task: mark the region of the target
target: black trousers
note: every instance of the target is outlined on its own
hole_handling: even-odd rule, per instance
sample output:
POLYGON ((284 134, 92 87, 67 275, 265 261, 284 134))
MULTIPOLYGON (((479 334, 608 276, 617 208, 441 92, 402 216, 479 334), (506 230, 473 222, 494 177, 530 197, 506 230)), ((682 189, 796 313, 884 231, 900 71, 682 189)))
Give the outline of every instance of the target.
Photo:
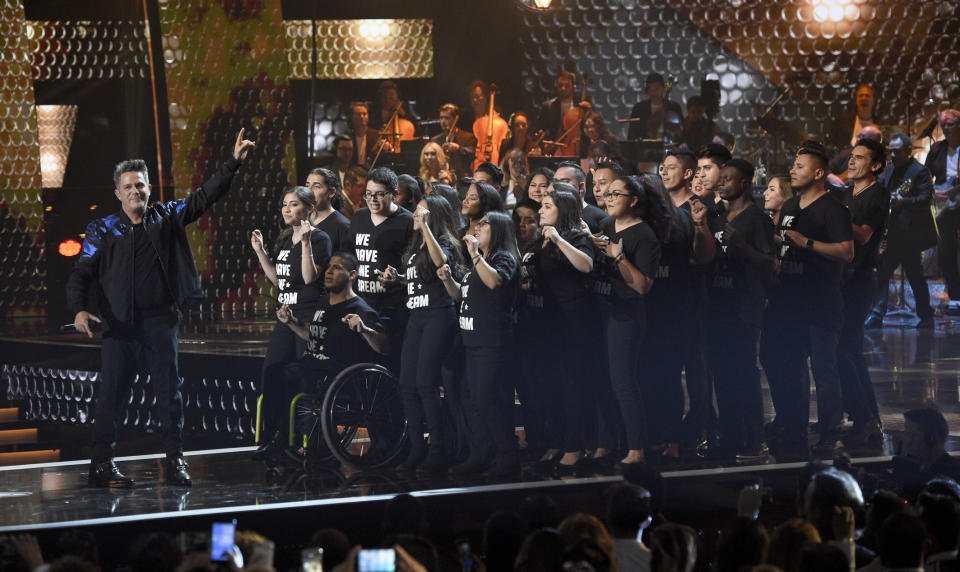
POLYGON ((902 240, 890 240, 882 262, 877 281, 878 288, 876 302, 873 309, 873 314, 883 317, 887 311, 888 283, 897 267, 901 266, 909 282, 915 298, 917 315, 922 319, 933 318, 933 310, 930 305, 930 297, 922 266, 922 251, 916 249, 902 240))
POLYGON ((550 436, 559 434, 560 428, 552 425, 553 416, 544 414, 545 404, 549 402, 550 383, 551 377, 548 373, 550 347, 544 342, 544 334, 535 326, 540 320, 527 316, 521 315, 517 333, 517 351, 513 352, 514 364, 512 368, 514 382, 521 402, 522 421, 529 451, 541 451, 547 449, 551 440, 550 436))
POLYGON ((541 406, 547 425, 559 429, 550 433, 546 445, 548 449, 558 448, 568 452, 579 451, 586 447, 586 420, 591 417, 596 397, 588 388, 592 374, 586 371, 587 360, 591 359, 584 350, 584 343, 577 337, 588 330, 587 325, 593 305, 585 301, 580 308, 570 307, 556 311, 552 318, 547 320, 542 329, 547 348, 544 363, 546 374, 544 395, 547 399, 541 406))
POLYGON ((165 451, 168 456, 177 456, 183 453, 183 406, 180 392, 181 382, 178 370, 178 318, 174 313, 138 319, 131 331, 105 331, 101 352, 101 375, 94 416, 92 461, 96 463, 112 459, 115 451, 119 424, 124 414, 126 397, 136 373, 138 356, 142 351, 150 376, 150 386, 155 395, 165 451))
POLYGON ((271 431, 278 431, 281 437, 289 437, 290 404, 294 396, 299 392, 319 393, 333 377, 346 367, 330 360, 318 360, 312 357, 304 357, 284 364, 276 370, 278 374, 264 390, 261 408, 264 425, 271 427, 271 431))
POLYGON ((839 335, 837 364, 840 376, 844 408, 853 420, 859 423, 880 419, 877 402, 866 361, 863 354, 864 323, 870 312, 871 303, 875 298, 876 283, 875 276, 872 272, 868 277, 852 278, 845 283, 842 290, 844 303, 843 322, 839 335))
POLYGON ((958 230, 960 230, 960 209, 941 213, 937 220, 939 231, 938 260, 946 285, 948 294, 952 300, 960 300, 960 269, 958 269, 958 230))
POLYGON ((842 395, 837 364, 839 329, 808 323, 804 316, 791 312, 781 314, 776 324, 765 324, 762 360, 777 410, 777 418, 783 429, 785 440, 805 444, 808 432, 810 399, 808 356, 816 384, 818 418, 821 429, 821 440, 833 438, 842 418, 842 395))
POLYGON ((458 329, 457 312, 455 307, 411 310, 406 326, 406 333, 403 340, 399 380, 405 413, 414 440, 421 435, 424 420, 430 433, 431 445, 444 452, 449 444, 439 391, 441 383, 441 368, 448 355, 458 329))
MULTIPOLYGON (((276 394, 272 390, 271 384, 282 382, 283 369, 286 365, 299 359, 305 351, 307 342, 296 334, 289 326, 277 321, 269 337, 261 374, 261 392, 264 396, 264 406, 270 394, 276 394)), ((268 412, 267 408, 262 406, 262 417, 263 433, 268 440, 276 431, 285 432, 288 424, 287 414, 283 413, 279 416, 275 415, 275 411, 268 412)), ((312 317, 312 313, 300 312, 297 318, 308 322, 312 317)))
POLYGON ((715 312, 710 317, 711 328, 708 349, 710 367, 713 374, 718 407, 721 448, 731 453, 759 446, 763 439, 763 420, 761 378, 757 364, 757 344, 759 336, 759 328, 729 313, 715 312))
POLYGON ((683 420, 682 439, 689 444, 696 444, 701 437, 716 430, 717 422, 717 414, 714 404, 714 390, 713 377, 707 364, 706 349, 705 307, 706 303, 704 287, 700 282, 703 278, 695 275, 690 304, 690 316, 686 323, 685 337, 687 341, 684 362, 684 377, 689 403, 689 408, 683 420))
POLYGON ((682 421, 684 409, 682 374, 687 348, 686 335, 689 317, 682 301, 646 298, 647 327, 641 350, 642 366, 639 378, 644 406, 647 416, 649 442, 657 444, 679 443, 682 436, 682 421))
POLYGON ((633 450, 644 449, 647 444, 647 424, 646 409, 641 392, 641 376, 645 374, 641 372, 639 349, 643 341, 645 326, 644 311, 635 304, 625 304, 616 308, 604 307, 602 317, 604 323, 609 371, 610 388, 619 407, 619 417, 601 415, 599 446, 609 449, 615 449, 622 432, 628 449, 633 450))
POLYGON ((517 456, 517 443, 515 438, 512 412, 513 404, 513 389, 509 383, 506 369, 509 363, 508 346, 465 346, 466 385, 470 395, 469 402, 471 406, 469 421, 471 456, 482 456, 491 447, 498 457, 517 456))

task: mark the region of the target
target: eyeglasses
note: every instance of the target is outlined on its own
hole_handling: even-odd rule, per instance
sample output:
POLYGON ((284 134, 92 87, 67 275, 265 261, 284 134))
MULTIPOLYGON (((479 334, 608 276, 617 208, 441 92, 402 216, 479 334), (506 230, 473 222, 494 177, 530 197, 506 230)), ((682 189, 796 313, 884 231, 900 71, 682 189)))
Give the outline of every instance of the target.
POLYGON ((610 201, 617 200, 618 197, 625 197, 631 194, 627 193, 605 192, 602 196, 605 201, 610 201))
POLYGON ((476 228, 479 229, 485 226, 489 226, 490 224, 488 220, 481 220, 476 223, 476 228))
POLYGON ((366 199, 371 199, 375 198, 378 199, 382 199, 387 196, 393 193, 386 191, 379 191, 377 192, 365 192, 363 196, 366 199))

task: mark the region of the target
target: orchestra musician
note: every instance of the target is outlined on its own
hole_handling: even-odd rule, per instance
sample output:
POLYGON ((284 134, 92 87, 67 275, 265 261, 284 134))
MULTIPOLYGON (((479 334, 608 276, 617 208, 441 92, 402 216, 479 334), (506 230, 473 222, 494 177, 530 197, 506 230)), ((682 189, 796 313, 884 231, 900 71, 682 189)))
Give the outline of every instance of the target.
POLYGON ((367 166, 377 151, 377 146, 379 139, 377 132, 369 128, 369 108, 367 104, 359 100, 350 104, 350 117, 351 131, 347 133, 353 142, 353 153, 352 164, 367 166))
POLYGON ((935 180, 937 196, 947 199, 947 203, 936 219, 940 230, 939 257, 940 266, 946 285, 948 294, 952 300, 960 300, 960 271, 958 271, 957 252, 958 248, 957 232, 960 227, 960 211, 957 207, 957 182, 960 163, 960 110, 948 109, 939 113, 940 126, 945 138, 932 146, 925 162, 926 167, 930 170, 935 180))
POLYGON ((470 172, 477 145, 477 138, 473 133, 459 129, 457 126, 461 113, 460 107, 452 103, 447 103, 440 107, 439 115, 442 132, 431 139, 431 141, 440 144, 449 161, 449 167, 457 174, 462 175, 470 172))
POLYGON ((828 144, 833 147, 834 154, 849 146, 853 146, 864 127, 871 126, 881 127, 882 123, 874 116, 875 92, 872 86, 865 84, 857 86, 855 94, 855 106, 835 117, 828 133, 828 144))
POLYGON ((385 146, 382 152, 400 152, 400 141, 414 140, 416 127, 414 122, 410 120, 411 115, 404 106, 400 96, 399 88, 395 82, 388 80, 381 83, 378 89, 379 97, 379 113, 375 119, 379 127, 379 133, 385 140, 389 142, 389 146, 385 146))
POLYGON ((530 127, 529 118, 525 112, 521 111, 516 111, 509 118, 510 133, 501 146, 501 155, 505 156, 506 153, 514 149, 519 149, 526 155, 540 155, 539 145, 546 133, 541 131, 536 134, 530 135, 530 127))
POLYGON ((472 130, 477 142, 476 154, 473 163, 473 169, 484 162, 499 163, 500 147, 510 128, 495 109, 495 93, 487 83, 481 80, 475 80, 470 87, 470 101, 476 118, 472 130))
POLYGON ((568 111, 576 106, 578 102, 574 98, 576 86, 576 78, 572 72, 563 71, 558 74, 556 82, 556 96, 543 102, 540 107, 537 123, 538 129, 544 130, 547 138, 554 140, 563 133, 563 118, 568 111))
POLYGON ((662 130, 664 112, 670 112, 682 123, 683 118, 681 106, 676 102, 669 100, 665 100, 666 88, 664 77, 657 73, 651 73, 646 78, 645 87, 648 99, 638 102, 633 108, 629 117, 640 120, 631 122, 628 132, 628 139, 635 140, 657 138, 662 130))

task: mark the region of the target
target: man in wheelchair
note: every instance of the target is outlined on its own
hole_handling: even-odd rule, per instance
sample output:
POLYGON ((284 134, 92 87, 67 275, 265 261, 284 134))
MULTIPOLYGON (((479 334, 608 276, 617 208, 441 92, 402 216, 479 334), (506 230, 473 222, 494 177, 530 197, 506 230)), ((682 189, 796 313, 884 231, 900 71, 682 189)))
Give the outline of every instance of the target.
POLYGON ((286 305, 277 310, 278 319, 307 341, 306 351, 299 359, 284 366, 278 378, 265 381, 261 408, 265 438, 254 455, 254 460, 264 460, 274 453, 282 451, 289 441, 288 428, 290 401, 301 391, 318 392, 317 381, 331 380, 344 369, 356 363, 374 361, 375 354, 387 355, 390 351, 390 343, 377 314, 352 288, 357 274, 358 262, 354 254, 339 252, 333 254, 323 278, 328 297, 321 300, 309 323, 296 319, 286 305))

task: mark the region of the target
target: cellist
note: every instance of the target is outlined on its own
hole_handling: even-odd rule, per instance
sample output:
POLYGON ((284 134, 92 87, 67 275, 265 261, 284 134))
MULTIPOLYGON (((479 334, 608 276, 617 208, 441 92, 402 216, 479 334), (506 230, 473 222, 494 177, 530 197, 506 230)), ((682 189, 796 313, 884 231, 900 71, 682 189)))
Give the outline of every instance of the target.
POLYGON ((471 83, 470 94, 470 100, 476 119, 473 125, 473 132, 477 139, 476 155, 474 160, 473 169, 482 163, 487 162, 498 163, 500 146, 508 134, 509 128, 506 122, 495 110, 495 90, 480 79, 471 83))
POLYGON ((401 142, 415 139, 415 124, 409 119, 409 115, 403 105, 398 88, 395 82, 388 80, 381 83, 379 89, 380 115, 380 136, 388 142, 384 147, 383 152, 400 152, 401 142))

